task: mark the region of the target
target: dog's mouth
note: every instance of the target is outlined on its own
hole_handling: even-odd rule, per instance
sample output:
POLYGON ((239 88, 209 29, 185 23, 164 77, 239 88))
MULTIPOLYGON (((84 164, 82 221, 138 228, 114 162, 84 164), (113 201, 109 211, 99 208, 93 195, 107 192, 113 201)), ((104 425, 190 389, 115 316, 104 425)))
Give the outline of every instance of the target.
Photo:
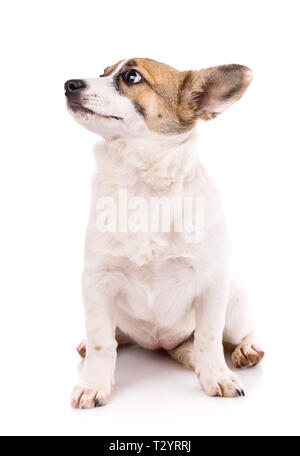
POLYGON ((124 120, 121 118, 116 116, 110 115, 103 115, 99 114, 77 102, 69 101, 68 104, 69 108, 74 112, 79 112, 88 114, 99 117, 100 118, 112 119, 119 120, 124 120))

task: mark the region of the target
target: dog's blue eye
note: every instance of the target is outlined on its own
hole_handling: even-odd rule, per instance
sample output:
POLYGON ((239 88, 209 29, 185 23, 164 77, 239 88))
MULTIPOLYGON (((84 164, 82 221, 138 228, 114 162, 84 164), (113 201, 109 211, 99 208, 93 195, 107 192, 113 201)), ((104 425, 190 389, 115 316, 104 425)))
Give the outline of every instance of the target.
POLYGON ((136 84, 142 81, 142 77, 137 71, 133 70, 130 70, 124 74, 123 77, 124 81, 128 84, 136 84))

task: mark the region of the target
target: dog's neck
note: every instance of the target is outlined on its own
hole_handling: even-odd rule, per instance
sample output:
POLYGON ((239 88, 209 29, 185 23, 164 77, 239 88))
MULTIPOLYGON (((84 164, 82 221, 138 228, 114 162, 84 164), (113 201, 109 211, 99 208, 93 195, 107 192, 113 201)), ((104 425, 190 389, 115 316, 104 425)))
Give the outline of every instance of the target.
POLYGON ((197 136, 195 130, 193 130, 183 135, 171 137, 153 137, 149 138, 133 137, 128 138, 120 137, 107 140, 98 150, 98 154, 99 171, 105 180, 109 180, 111 185, 116 185, 128 188, 136 184, 140 184, 148 187, 154 192, 166 192, 173 191, 182 185, 183 181, 192 178, 197 167, 195 165, 199 161, 197 152, 196 143, 197 136))

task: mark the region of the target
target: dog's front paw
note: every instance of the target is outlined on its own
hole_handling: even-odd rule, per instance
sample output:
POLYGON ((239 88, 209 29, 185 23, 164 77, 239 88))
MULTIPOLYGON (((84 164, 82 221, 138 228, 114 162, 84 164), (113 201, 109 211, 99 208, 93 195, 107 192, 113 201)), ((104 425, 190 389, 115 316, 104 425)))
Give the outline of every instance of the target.
POLYGON ((210 396, 219 397, 238 397, 245 396, 245 393, 238 377, 232 372, 228 369, 209 369, 209 371, 202 374, 197 374, 201 385, 206 394, 210 396))
POLYGON ((80 384, 76 386, 73 389, 71 401, 72 407, 82 409, 88 409, 106 405, 110 398, 111 393, 113 386, 92 387, 84 386, 80 384))

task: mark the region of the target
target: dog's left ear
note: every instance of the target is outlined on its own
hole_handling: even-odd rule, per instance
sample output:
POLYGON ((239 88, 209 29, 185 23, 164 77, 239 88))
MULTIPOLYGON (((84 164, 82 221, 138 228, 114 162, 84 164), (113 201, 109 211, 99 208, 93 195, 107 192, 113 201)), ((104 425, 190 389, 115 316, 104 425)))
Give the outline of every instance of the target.
POLYGON ((240 65, 230 64, 232 65, 224 65, 205 69, 198 71, 188 71, 183 76, 183 81, 180 88, 179 99, 181 114, 184 121, 189 122, 196 119, 209 120, 214 118, 228 108, 232 104, 240 99, 248 87, 252 80, 252 71, 247 67, 240 65))

